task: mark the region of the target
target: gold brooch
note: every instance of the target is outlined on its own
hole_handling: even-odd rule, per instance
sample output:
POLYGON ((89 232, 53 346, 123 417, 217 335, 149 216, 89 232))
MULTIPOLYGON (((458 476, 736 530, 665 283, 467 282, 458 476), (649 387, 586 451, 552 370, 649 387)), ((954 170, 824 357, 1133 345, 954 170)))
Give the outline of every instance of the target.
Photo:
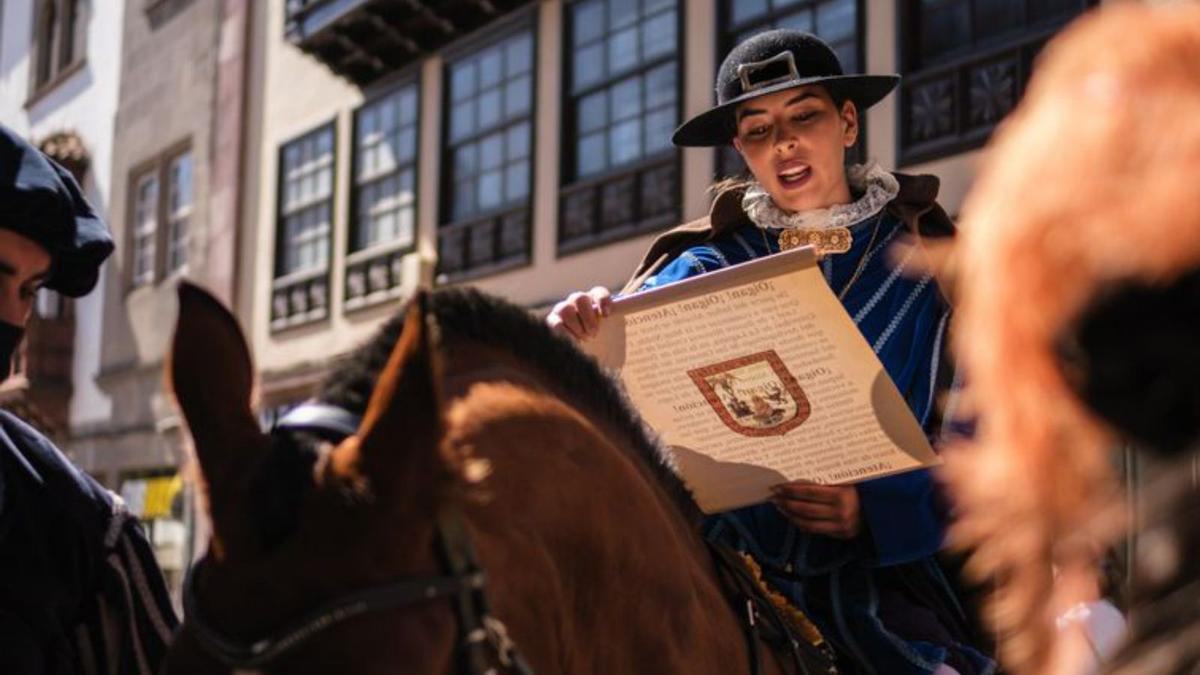
POLYGON ((780 250, 788 250, 802 246, 812 246, 819 257, 832 253, 844 253, 850 250, 852 241, 852 236, 848 228, 842 227, 836 227, 827 229, 814 230, 806 229, 783 229, 779 235, 780 250))

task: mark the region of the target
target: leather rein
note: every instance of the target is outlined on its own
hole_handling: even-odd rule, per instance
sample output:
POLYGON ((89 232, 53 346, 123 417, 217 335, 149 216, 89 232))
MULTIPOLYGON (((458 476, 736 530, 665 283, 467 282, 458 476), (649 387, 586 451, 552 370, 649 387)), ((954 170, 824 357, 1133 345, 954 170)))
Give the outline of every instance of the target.
MULTIPOLYGON (((199 645, 206 653, 230 668, 254 670, 270 663, 330 627, 361 615, 442 600, 452 601, 456 612, 458 633, 456 648, 457 672, 467 675, 495 675, 498 671, 490 663, 494 661, 507 671, 523 675, 533 675, 533 671, 519 654, 504 625, 492 615, 486 594, 486 578, 462 519, 457 512, 441 514, 436 525, 436 539, 444 570, 439 574, 413 576, 347 594, 314 608, 266 636, 249 642, 230 637, 213 626, 200 611, 197 600, 197 578, 207 565, 207 557, 200 559, 189 571, 183 586, 183 601, 186 624, 199 645)), ((295 408, 277 422, 271 433, 303 432, 337 443, 357 431, 362 418, 339 407, 309 402, 295 408)))

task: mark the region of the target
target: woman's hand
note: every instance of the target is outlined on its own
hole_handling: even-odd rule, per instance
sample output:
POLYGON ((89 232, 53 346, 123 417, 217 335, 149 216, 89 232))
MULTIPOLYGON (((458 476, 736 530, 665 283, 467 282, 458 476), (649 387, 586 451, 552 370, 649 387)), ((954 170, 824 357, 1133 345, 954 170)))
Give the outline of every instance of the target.
POLYGON ((610 315, 613 300, 608 288, 597 286, 586 292, 574 292, 562 301, 556 304, 545 320, 553 330, 565 332, 578 341, 595 336, 602 318, 610 315))
POLYGON ((850 540, 862 531, 862 514, 857 489, 852 485, 821 485, 805 481, 796 481, 771 487, 773 495, 770 500, 792 523, 805 532, 850 540))

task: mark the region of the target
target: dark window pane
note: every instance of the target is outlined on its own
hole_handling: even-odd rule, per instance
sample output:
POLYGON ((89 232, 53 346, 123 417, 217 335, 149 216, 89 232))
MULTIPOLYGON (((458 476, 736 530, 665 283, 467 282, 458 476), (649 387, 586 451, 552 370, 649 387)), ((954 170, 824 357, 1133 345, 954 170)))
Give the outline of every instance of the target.
POLYGON ((856 27, 856 9, 855 0, 837 0, 819 5, 817 9, 817 34, 827 41, 837 41, 854 36, 856 27))
POLYGON ((399 162, 408 162, 415 159, 416 131, 415 125, 398 134, 396 138, 396 155, 399 162))
POLYGON ((601 36, 605 32, 604 17, 604 3, 600 0, 593 0, 589 2, 581 2, 573 5, 573 19, 572 26, 575 46, 579 46, 592 41, 601 36))
POLYGON ((607 92, 601 91, 581 99, 578 106, 578 131, 583 134, 605 126, 607 122, 607 92))
POLYGON ((610 89, 610 108, 613 120, 622 120, 639 114, 642 110, 641 77, 633 77, 618 83, 610 89))
POLYGON ((976 39, 999 35, 1021 28, 1024 0, 974 0, 974 26, 976 39))
POLYGON ((601 80, 605 73, 604 64, 605 44, 601 42, 594 45, 581 49, 574 54, 573 73, 573 82, 575 90, 578 91, 601 80))
POLYGON ((417 96, 416 87, 407 88, 407 89, 400 94, 399 103, 399 120, 400 124, 414 124, 417 120, 417 96))
POLYGON ((453 141, 462 139, 474 133, 475 129, 474 101, 465 101, 454 106, 451 115, 451 140, 453 141))
POLYGON ((507 119, 529 112, 532 100, 531 80, 529 75, 523 75, 509 81, 505 86, 504 103, 504 112, 507 119))
POLYGON ((577 173, 581 178, 603 170, 606 166, 605 133, 601 131, 584 136, 579 140, 577 148, 577 173))
POLYGON ((675 76, 676 70, 675 64, 669 63, 647 72, 645 76, 645 107, 649 109, 672 103, 676 100, 676 80, 675 76))
POLYGON ((1084 9, 1085 3, 1081 0, 1038 0, 1034 2, 1029 2, 1027 6, 1030 12, 1030 19, 1031 23, 1059 17, 1069 16, 1084 9))
POLYGON ((637 0, 609 0, 608 5, 608 26, 610 30, 627 26, 633 23, 637 20, 637 16, 638 4, 637 0))
POLYGON ((503 143, 504 137, 502 133, 497 133, 484 138, 480 145, 480 169, 485 171, 497 168, 503 163, 503 143))
POLYGON ((964 2, 959 2, 934 9, 924 10, 922 14, 921 37, 921 54, 926 61, 935 59, 970 44, 969 6, 964 2))
POLYGON ((670 141, 675 125, 675 112, 672 108, 651 113, 646 118, 645 140, 646 154, 652 154, 659 151, 668 149, 672 146, 670 141))
POLYGON ((521 35, 509 41, 505 47, 505 68, 506 76, 511 77, 528 72, 532 69, 532 38, 528 35, 521 35))
POLYGON ((609 149, 612 165, 619 165, 638 159, 641 155, 641 122, 639 118, 616 124, 609 132, 609 149))
POLYGON ((454 220, 460 220, 469 216, 474 212, 474 184, 473 180, 460 181, 455 183, 454 191, 453 216, 454 220))
POLYGON ((813 14, 811 10, 806 9, 781 16, 774 24, 780 28, 787 28, 812 32, 813 28, 813 14))
POLYGON ((528 184, 529 166, 527 162, 522 161, 507 167, 505 174, 505 198, 507 202, 512 202, 524 199, 528 194, 528 184))
POLYGON ((476 70, 474 62, 469 61, 457 65, 453 68, 451 78, 452 100, 457 101, 461 100, 469 96, 474 92, 476 84, 475 81, 476 70))
POLYGON ((676 47, 676 33, 677 19, 674 11, 666 11, 647 19, 642 26, 642 61, 647 61, 673 52, 676 47))
POLYGON ((857 61, 857 53, 856 44, 852 41, 846 41, 831 45, 836 53, 845 73, 854 73, 859 72, 857 61))
POLYGON ((457 177, 465 177, 473 175, 477 172, 477 144, 468 144, 460 147, 454 152, 454 175, 457 177))
POLYGON ((530 148, 529 127, 528 123, 523 123, 512 127, 506 132, 505 147, 505 156, 506 160, 511 161, 528 157, 530 148))
POLYGON ((503 72, 503 51, 499 48, 494 48, 487 51, 480 57, 479 64, 479 87, 486 88, 496 85, 501 79, 503 72))
POLYGON ((478 126, 480 130, 487 129, 497 124, 500 120, 503 112, 502 101, 502 90, 498 88, 494 88, 486 91, 480 95, 477 100, 478 110, 478 126))
POLYGON ((478 202, 480 210, 486 210, 498 207, 503 203, 502 171, 498 170, 486 172, 480 175, 478 195, 478 202))
POLYGON ((766 14, 768 10, 768 5, 767 0, 729 0, 730 4, 730 16, 734 24, 740 24, 760 17, 766 14))
POLYGON ((610 74, 619 73, 636 65, 639 59, 638 50, 638 26, 633 26, 612 35, 607 39, 608 55, 608 70, 610 74))

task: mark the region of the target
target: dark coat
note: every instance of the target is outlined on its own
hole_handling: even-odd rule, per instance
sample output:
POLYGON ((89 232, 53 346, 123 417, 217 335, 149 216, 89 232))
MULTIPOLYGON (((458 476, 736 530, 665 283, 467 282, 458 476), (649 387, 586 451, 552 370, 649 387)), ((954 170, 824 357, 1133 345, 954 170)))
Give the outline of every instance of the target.
POLYGON ((158 670, 177 621, 159 568, 138 521, 125 510, 121 501, 71 464, 48 439, 6 411, 0 411, 0 673, 43 675, 89 672, 111 675, 158 670))

